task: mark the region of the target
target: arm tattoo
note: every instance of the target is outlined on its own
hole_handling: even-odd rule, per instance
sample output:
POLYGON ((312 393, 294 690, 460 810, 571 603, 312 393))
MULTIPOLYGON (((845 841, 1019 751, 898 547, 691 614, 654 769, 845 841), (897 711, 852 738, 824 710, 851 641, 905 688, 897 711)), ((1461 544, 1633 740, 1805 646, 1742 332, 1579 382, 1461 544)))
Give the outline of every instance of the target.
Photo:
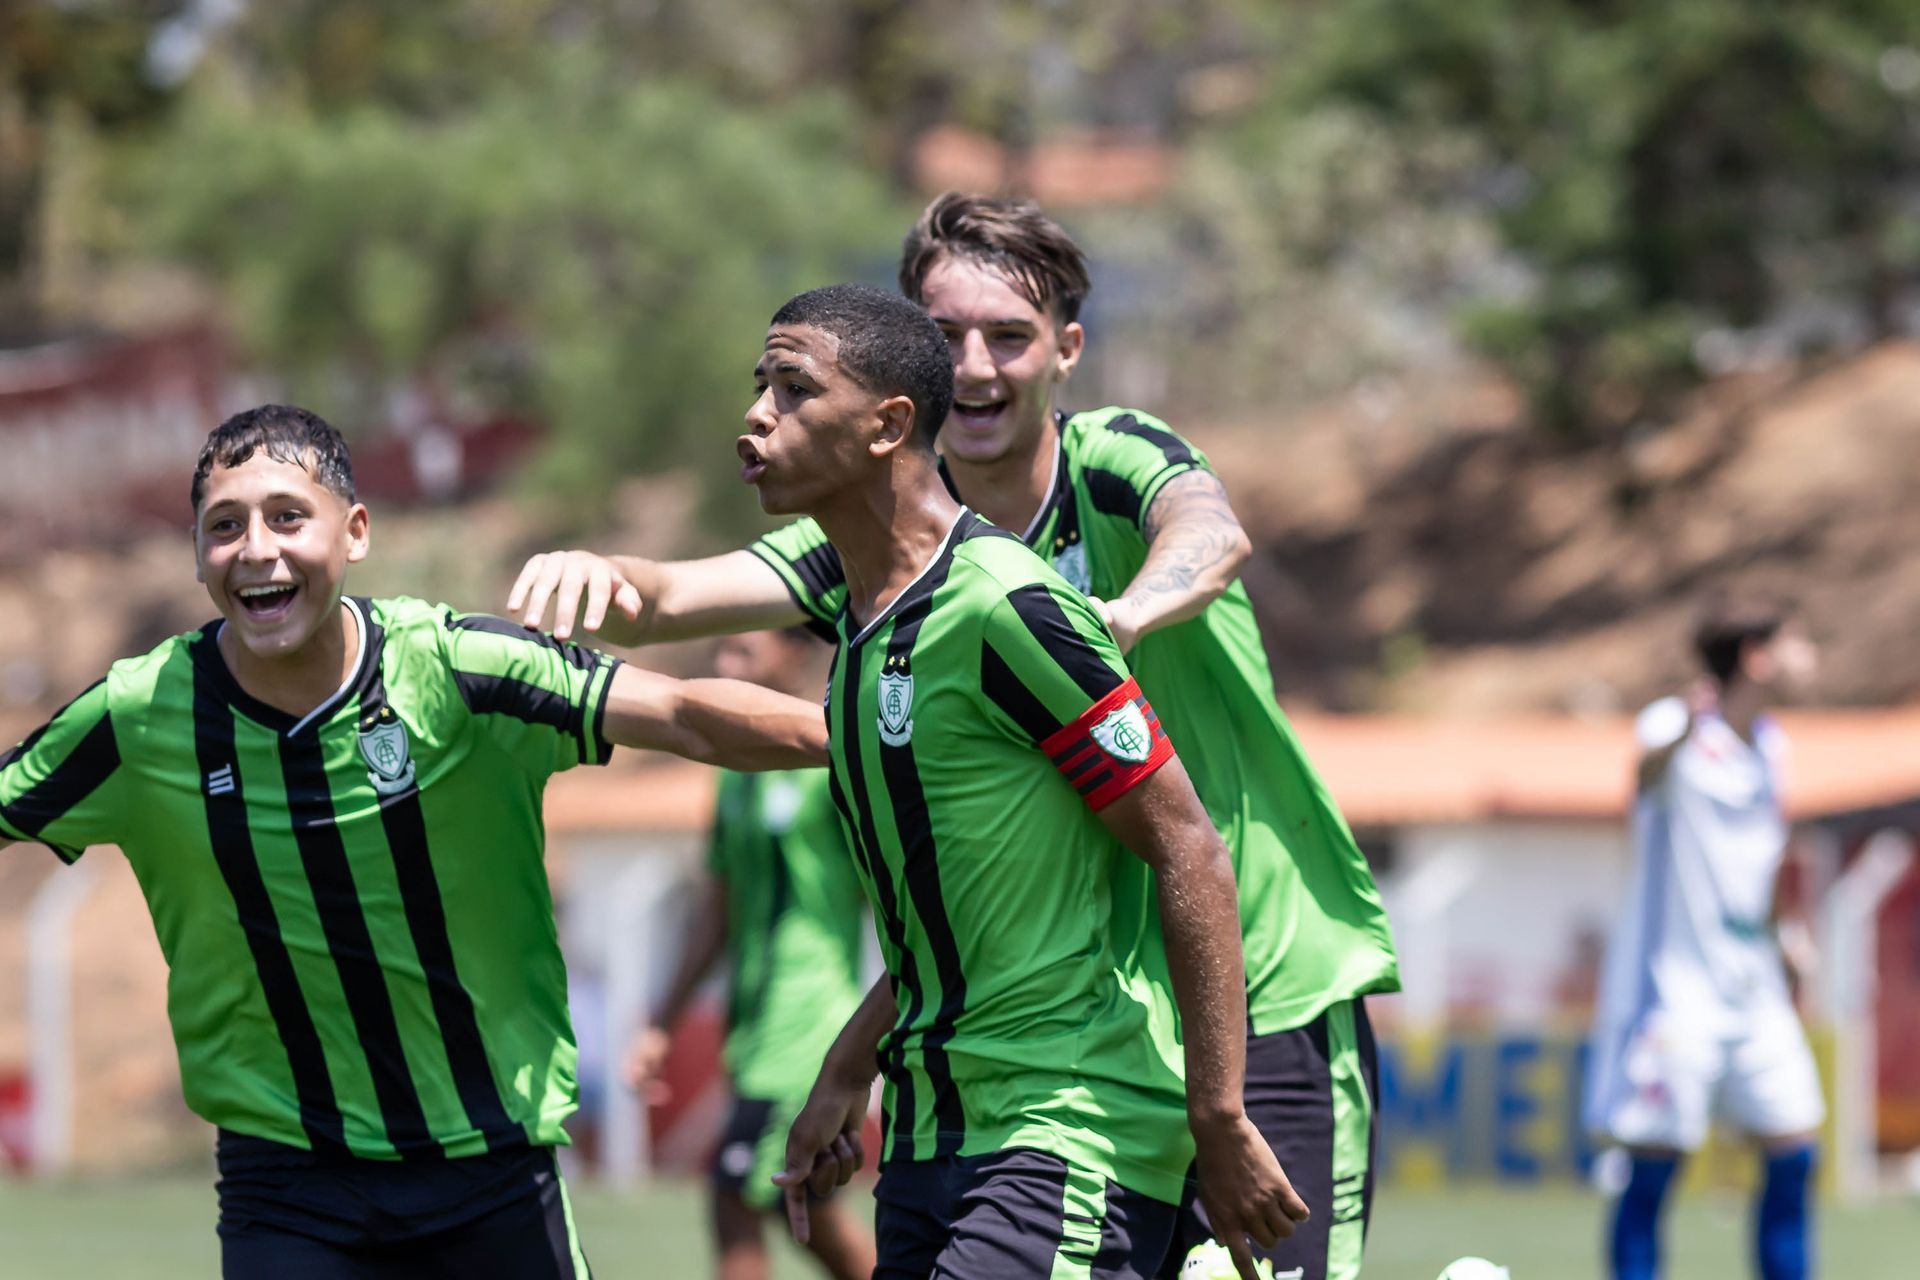
POLYGON ((1232 561, 1232 573, 1217 587, 1222 590, 1237 574, 1238 562, 1248 543, 1219 478, 1208 471, 1191 471, 1172 479, 1164 486, 1145 512, 1141 528, 1149 546, 1147 559, 1125 593, 1133 598, 1190 592, 1210 569, 1232 561))

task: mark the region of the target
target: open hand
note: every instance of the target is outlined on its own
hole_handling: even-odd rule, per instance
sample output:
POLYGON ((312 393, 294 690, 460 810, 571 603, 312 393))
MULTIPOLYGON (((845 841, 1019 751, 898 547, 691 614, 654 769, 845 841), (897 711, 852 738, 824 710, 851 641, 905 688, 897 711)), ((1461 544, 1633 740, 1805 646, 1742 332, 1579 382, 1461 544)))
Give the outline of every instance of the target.
POLYGON ((629 622, 639 621, 643 602, 638 588, 626 578, 614 560, 582 549, 536 554, 526 562, 507 599, 507 610, 529 627, 541 627, 550 603, 553 609, 551 633, 562 641, 571 638, 584 601, 585 610, 579 621, 587 633, 598 633, 606 622, 610 606, 629 622))

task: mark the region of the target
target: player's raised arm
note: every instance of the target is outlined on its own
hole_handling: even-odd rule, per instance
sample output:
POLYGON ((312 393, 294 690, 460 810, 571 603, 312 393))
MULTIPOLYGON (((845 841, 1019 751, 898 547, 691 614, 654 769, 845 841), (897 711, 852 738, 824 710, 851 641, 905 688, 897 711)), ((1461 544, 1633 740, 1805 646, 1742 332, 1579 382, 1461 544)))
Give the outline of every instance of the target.
POLYGON ((1220 480, 1211 471, 1192 470, 1166 481, 1141 518, 1149 553, 1125 591, 1112 600, 1095 602, 1123 651, 1145 633, 1197 616, 1235 581, 1251 551, 1250 541, 1234 514, 1220 480))
POLYGON ((1269 1247, 1309 1216, 1265 1140, 1246 1115, 1243 1102, 1246 1009, 1236 888, 1229 856, 1177 757, 1170 750, 1156 771, 1098 810, 1102 820, 1129 849, 1153 867, 1170 974, 1183 1025, 1189 1120, 1195 1138, 1200 1194, 1218 1239, 1227 1247, 1244 1277, 1255 1275, 1246 1235, 1269 1247))
POLYGON ((578 628, 604 642, 624 646, 788 626, 807 618, 776 570, 754 552, 741 550, 701 560, 665 562, 630 556, 604 556, 581 549, 538 554, 527 560, 507 599, 508 612, 529 627, 548 627, 558 639, 569 639, 578 628))
POLYGON ((603 724, 604 736, 613 744, 672 752, 697 761, 748 772, 808 767, 827 763, 827 731, 820 705, 742 681, 706 678, 682 680, 623 664, 613 674, 603 724))

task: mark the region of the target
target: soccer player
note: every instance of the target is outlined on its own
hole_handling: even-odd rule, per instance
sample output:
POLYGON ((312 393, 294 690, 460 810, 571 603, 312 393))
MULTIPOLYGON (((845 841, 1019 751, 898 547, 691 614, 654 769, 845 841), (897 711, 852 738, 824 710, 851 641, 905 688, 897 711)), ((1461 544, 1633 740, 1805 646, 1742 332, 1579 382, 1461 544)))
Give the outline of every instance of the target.
POLYGON ((1691 701, 1669 697, 1646 707, 1636 723, 1642 753, 1633 816, 1634 872, 1626 905, 1611 937, 1600 989, 1586 1101, 1587 1125, 1627 1150, 1631 1168, 1610 1229, 1611 1274, 1618 1280, 1651 1280, 1659 1274, 1659 1223, 1666 1192, 1686 1154, 1699 1149, 1715 1112, 1758 1143, 1766 1166, 1755 1207, 1758 1274, 1765 1280, 1804 1280, 1810 1267, 1809 1187, 1823 1105, 1815 1065, 1792 1003, 1777 933, 1777 877, 1788 839, 1778 772, 1785 743, 1766 709, 1806 680, 1816 659, 1812 645, 1787 612, 1771 602, 1728 598, 1708 608, 1695 639, 1708 682, 1691 701))
POLYGON ((348 450, 332 426, 303 409, 269 405, 234 416, 210 434, 191 484, 197 571, 221 617, 123 662, 0 759, 0 843, 39 840, 70 862, 92 844, 119 844, 144 890, 169 970, 169 1008, 187 1104, 216 1127, 224 1275, 299 1280, 432 1274, 584 1277, 587 1273, 553 1151, 576 1104, 575 1053, 543 850, 541 790, 557 770, 605 762, 615 744, 668 750, 737 768, 793 768, 824 760, 825 726, 818 706, 737 681, 674 681, 509 623, 404 598, 374 600, 344 595, 345 573, 369 553, 369 512, 356 500, 348 450))
POLYGON ((829 778, 881 929, 887 972, 836 1041, 790 1137, 784 1183, 797 1235, 806 1238, 805 1197, 851 1175, 872 1078, 884 1075, 887 1131, 877 1199, 878 1280, 923 1276, 1151 1276, 1169 1249, 1186 1168, 1197 1162, 1200 1188, 1247 1280, 1253 1277, 1247 1234, 1267 1245, 1307 1215, 1242 1106, 1245 996, 1230 860, 1154 715, 1093 608, 1017 540, 955 502, 940 480, 931 436, 951 404, 951 369, 944 335, 911 301, 868 286, 836 286, 795 297, 776 314, 755 373, 760 390, 738 450, 766 511, 812 515, 839 551, 847 583, 827 704, 833 752, 829 778), (1156 993, 1171 985, 1185 1029, 1184 1085, 1171 1016, 1156 993))
MULTIPOLYGON (((781 1203, 772 1175, 782 1168, 787 1132, 819 1070, 827 1047, 860 1002, 864 899, 823 769, 780 773, 722 774, 707 863, 676 972, 654 1022, 640 1031, 628 1059, 629 1082, 640 1088, 656 1078, 670 1047, 670 1030, 703 981, 724 956, 731 971, 725 1056, 735 1097, 714 1161, 712 1211, 720 1280, 764 1280, 769 1271, 761 1220, 781 1203)), ((825 682, 824 645, 806 630, 795 628, 723 638, 715 651, 715 672, 793 694, 816 697, 825 682)), ((812 1205, 808 1250, 835 1280, 868 1280, 875 1264, 873 1241, 833 1200, 812 1205)))
MULTIPOLYGON (((1065 416, 1054 405, 1086 342, 1077 314, 1090 286, 1082 253, 1065 231, 1032 204, 950 194, 933 201, 906 238, 899 273, 903 292, 926 307, 949 341, 957 402, 941 433, 940 475, 961 502, 1024 540, 1094 603, 1158 711, 1235 862, 1248 980, 1248 1110, 1315 1215, 1298 1231, 1261 1255, 1304 1280, 1344 1280, 1357 1274, 1370 1206, 1376 1074, 1363 995, 1399 987, 1389 925, 1365 858, 1274 700, 1272 677, 1239 571, 1250 546, 1206 457, 1161 422, 1140 411, 1111 407, 1065 416)), ((576 618, 611 643, 628 644, 804 620, 826 628, 847 598, 842 557, 813 521, 802 520, 728 556, 677 564, 565 551, 529 560, 508 602, 532 626, 553 602, 555 634, 569 636, 576 618)), ((1208 1234, 1198 1213, 1181 1227, 1189 1246, 1208 1234)))

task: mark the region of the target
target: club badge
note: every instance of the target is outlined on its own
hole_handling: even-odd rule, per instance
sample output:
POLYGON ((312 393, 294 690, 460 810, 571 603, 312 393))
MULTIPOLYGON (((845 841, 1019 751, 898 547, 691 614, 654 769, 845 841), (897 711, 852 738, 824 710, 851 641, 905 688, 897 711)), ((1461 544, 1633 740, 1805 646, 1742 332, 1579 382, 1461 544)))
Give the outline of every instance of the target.
POLYGON ((362 720, 358 741, 360 750, 369 767, 369 781, 380 795, 395 795, 415 784, 415 767, 410 758, 408 737, 405 726, 389 707, 382 706, 376 715, 369 715, 362 720))
POLYGON ((1091 733, 1098 745, 1109 755, 1121 761, 1136 764, 1145 763, 1152 751, 1151 731, 1137 703, 1129 701, 1111 712, 1091 728, 1091 733))
POLYGON ((911 715, 914 683, 911 674, 905 671, 905 659, 889 657, 878 681, 879 708, 878 725, 881 738, 887 745, 898 747, 907 745, 911 738, 913 726, 911 715))

